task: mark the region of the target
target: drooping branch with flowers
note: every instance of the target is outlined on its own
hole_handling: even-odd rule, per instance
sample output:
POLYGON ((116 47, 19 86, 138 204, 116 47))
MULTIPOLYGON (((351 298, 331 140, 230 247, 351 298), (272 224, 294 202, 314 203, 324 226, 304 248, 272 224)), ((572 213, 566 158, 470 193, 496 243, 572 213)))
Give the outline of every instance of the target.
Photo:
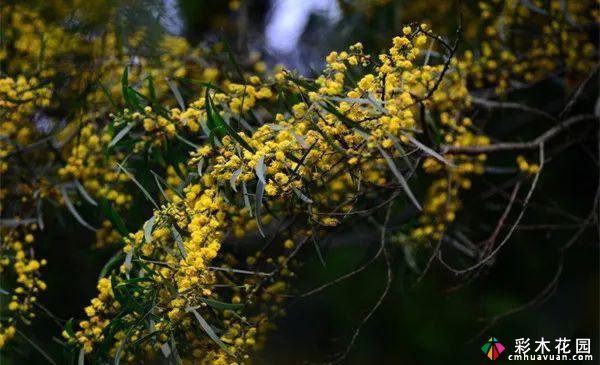
MULTIPOLYGON (((575 143, 574 131, 598 127, 598 111, 573 113, 573 106, 597 77, 597 50, 588 28, 598 29, 598 5, 592 1, 570 3, 565 10, 554 0, 542 7, 535 2, 499 1, 479 3, 482 19, 470 21, 461 16, 452 32, 439 34, 434 26, 408 20, 384 52, 369 54, 360 42, 327 56, 324 69, 314 78, 278 67, 262 72, 264 65, 257 57, 239 60, 227 44, 192 47, 185 39, 166 35, 159 42, 157 54, 144 50, 145 30, 130 31, 126 39, 111 23, 98 36, 86 37, 60 23, 44 22, 33 6, 6 5, 2 15, 5 27, 0 86, 1 125, 2 219, 1 272, 4 315, 0 327, 0 346, 5 350, 20 330, 45 311, 37 302, 47 287, 42 278, 47 261, 36 255, 36 237, 59 223, 48 217, 50 205, 96 235, 89 248, 112 247, 114 254, 98 275, 97 294, 83 310, 85 319, 62 322, 64 346, 81 361, 104 363, 149 363, 155 361, 212 364, 252 363, 253 352, 262 348, 291 301, 309 296, 362 271, 366 265, 329 283, 314 283, 314 290, 299 295, 295 288, 304 255, 315 255, 323 262, 322 243, 366 217, 372 221, 378 249, 367 265, 383 258, 391 282, 391 246, 424 247, 431 254, 423 275, 436 259, 455 274, 472 277, 494 260, 522 218, 545 165, 558 143, 575 143), (514 186, 504 210, 480 245, 460 245, 469 264, 457 267, 442 259, 441 246, 460 217, 464 198, 481 175, 494 172, 487 159, 496 153, 509 153, 514 163, 504 171, 514 186), (506 109, 536 116, 544 125, 539 135, 528 141, 500 141, 485 131, 482 113, 506 109), (572 96, 556 114, 504 99, 513 92, 559 74, 572 96), (477 46, 468 46, 465 33, 474 27, 485 34, 477 46), (519 199, 521 207, 514 223, 506 222, 519 199), (540 36, 532 39, 518 36, 525 29, 534 29, 540 36)), ((363 320, 339 360, 347 358, 361 328, 388 293, 388 285, 376 305, 363 320)))

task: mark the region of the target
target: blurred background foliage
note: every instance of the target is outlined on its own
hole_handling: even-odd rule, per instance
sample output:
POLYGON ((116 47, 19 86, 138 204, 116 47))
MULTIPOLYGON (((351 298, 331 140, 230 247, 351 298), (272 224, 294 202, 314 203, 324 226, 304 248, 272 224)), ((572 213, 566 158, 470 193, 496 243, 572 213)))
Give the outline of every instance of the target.
MULTIPOLYGON (((438 264, 421 277, 428 260, 428 252, 397 252, 391 294, 362 330, 348 363, 355 364, 432 364, 447 363, 476 364, 486 361, 479 347, 491 336, 510 346, 517 337, 539 338, 576 337, 592 338, 592 350, 599 356, 599 260, 598 231, 587 229, 577 243, 566 255, 562 272, 553 294, 540 303, 527 305, 553 281, 560 263, 560 248, 573 234, 573 229, 549 229, 539 225, 563 225, 569 223, 569 215, 584 218, 590 210, 598 180, 597 140, 590 138, 564 151, 550 163, 541 179, 533 202, 538 208, 528 210, 523 225, 531 227, 518 230, 496 259, 484 268, 484 274, 470 281, 457 277, 438 264), (524 305, 523 309, 496 321, 492 318, 524 305)), ((321 11, 311 12, 292 53, 283 53, 269 46, 267 31, 275 6, 273 1, 172 0, 56 1, 37 2, 46 21, 62 23, 73 32, 96 34, 112 23, 123 36, 142 26, 148 31, 138 50, 151 57, 157 50, 155 45, 165 32, 178 32, 192 43, 229 41, 241 63, 252 59, 254 51, 260 53, 271 67, 281 62, 310 75, 323 66, 323 58, 330 50, 341 49, 357 41, 362 41, 368 52, 376 52, 386 47, 393 36, 400 33, 404 22, 429 22, 438 34, 452 38, 457 25, 456 8, 451 1, 338 1, 335 6, 338 15, 321 11)), ((344 349, 363 316, 372 307, 384 285, 384 265, 374 265, 359 275, 316 295, 302 299, 291 299, 288 315, 277 322, 279 329, 270 335, 264 350, 256 357, 256 364, 291 364, 305 361, 322 362, 344 349)), ((111 248, 88 249, 94 235, 83 228, 68 214, 48 207, 45 217, 47 226, 59 228, 45 232, 38 239, 38 254, 52 263, 43 272, 50 290, 40 297, 41 303, 59 318, 81 317, 81 310, 94 295, 98 272, 115 251, 111 248)), ((326 282, 356 268, 374 253, 374 246, 361 234, 373 227, 357 220, 352 231, 330 237, 323 251, 326 267, 322 266, 315 255, 306 255, 306 263, 297 274, 299 293, 312 288, 314 283, 326 282)), ((487 174, 465 198, 461 219, 469 237, 483 238, 501 209, 504 198, 488 194, 496 182, 487 174)), ((524 141, 538 129, 529 130, 527 118, 517 112, 494 113, 489 133, 500 139, 511 136, 517 128, 524 141)), ((565 87, 554 80, 546 80, 516 98, 530 105, 552 109, 552 101, 564 99, 565 87)), ((61 347, 51 338, 61 331, 50 317, 40 316, 30 330, 31 338, 56 358, 60 358, 61 347)), ((477 41, 478 9, 475 1, 465 1, 464 48, 477 41)), ((44 364, 46 360, 21 339, 17 357, 2 356, 2 364, 44 364)), ((577 105, 583 110, 592 109, 596 98, 589 97, 577 105)), ((509 165, 514 162, 499 156, 489 164, 509 165)), ((591 136, 599 131, 590 129, 591 136)))

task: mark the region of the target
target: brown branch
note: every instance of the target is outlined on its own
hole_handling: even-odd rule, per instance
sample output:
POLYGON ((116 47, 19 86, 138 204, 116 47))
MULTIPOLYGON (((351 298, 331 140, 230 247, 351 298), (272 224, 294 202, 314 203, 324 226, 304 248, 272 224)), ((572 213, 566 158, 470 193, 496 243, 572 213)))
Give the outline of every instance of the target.
POLYGON ((386 266, 386 281, 384 289, 382 293, 375 304, 364 317, 353 333, 351 340, 343 354, 330 363, 332 364, 340 363, 345 360, 348 356, 359 335, 362 328, 369 320, 381 305, 388 294, 392 281, 392 272, 390 255, 385 247, 387 227, 390 218, 391 208, 394 202, 391 202, 388 206, 384 223, 381 227, 381 248, 380 250, 383 256, 386 266))
POLYGON ((386 227, 389 221, 391 209, 391 207, 393 204, 393 200, 388 201, 388 207, 387 211, 384 225, 382 229, 382 236, 380 242, 380 246, 376 254, 364 264, 358 268, 339 277, 320 286, 309 291, 299 295, 298 297, 303 298, 312 295, 321 291, 331 286, 341 282, 363 271, 371 265, 374 261, 378 259, 385 249, 385 237, 386 227))
POLYGON ((564 108, 559 115, 559 119, 563 119, 567 115, 569 114, 575 104, 579 99, 583 93, 583 91, 587 86, 597 72, 599 68, 597 66, 583 81, 571 96, 568 101, 564 108))
POLYGON ((505 109, 522 111, 528 113, 540 116, 551 121, 558 123, 559 119, 542 110, 530 107, 523 104, 516 103, 512 102, 502 102, 485 99, 476 97, 471 97, 473 104, 485 107, 488 109, 505 109))
POLYGON ((522 208, 514 223, 510 228, 508 232, 494 250, 475 264, 464 269, 452 270, 455 275, 468 273, 484 265, 497 255, 498 253, 509 240, 519 224, 523 217, 532 195, 535 190, 541 172, 544 166, 544 144, 542 143, 539 147, 539 165, 540 167, 538 171, 535 175, 530 188, 523 203, 522 208))
POLYGON ((536 149, 561 133, 579 123, 590 120, 597 120, 598 117, 588 114, 584 114, 582 115, 575 116, 566 120, 545 132, 532 141, 519 143, 517 142, 498 143, 494 144, 477 146, 463 146, 441 145, 441 153, 452 154, 476 154, 505 151, 530 150, 536 149))

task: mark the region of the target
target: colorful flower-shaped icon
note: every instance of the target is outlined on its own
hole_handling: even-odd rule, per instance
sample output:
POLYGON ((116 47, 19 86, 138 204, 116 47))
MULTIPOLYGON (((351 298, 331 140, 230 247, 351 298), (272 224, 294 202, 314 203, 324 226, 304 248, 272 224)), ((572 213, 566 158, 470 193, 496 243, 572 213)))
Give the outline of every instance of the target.
POLYGON ((491 337, 481 348, 483 352, 488 358, 492 360, 496 360, 501 353, 505 350, 505 348, 495 337, 491 337))

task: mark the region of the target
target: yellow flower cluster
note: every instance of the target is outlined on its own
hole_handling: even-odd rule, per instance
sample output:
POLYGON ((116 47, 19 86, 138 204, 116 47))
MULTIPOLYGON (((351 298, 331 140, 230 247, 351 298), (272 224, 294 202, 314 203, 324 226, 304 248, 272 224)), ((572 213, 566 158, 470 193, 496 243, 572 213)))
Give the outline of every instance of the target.
POLYGON ((597 48, 589 37, 589 33, 583 25, 597 22, 600 18, 597 3, 583 1, 565 2, 558 0, 524 2, 516 0, 479 1, 483 21, 484 37, 477 55, 472 50, 466 51, 460 65, 469 69, 469 78, 476 88, 493 87, 499 93, 509 88, 518 86, 518 82, 531 83, 542 79, 554 73, 565 73, 567 81, 576 81, 595 67, 597 48), (514 36, 533 29, 536 35, 531 37, 514 36))
POLYGON ((540 169, 538 164, 534 164, 527 162, 527 161, 524 156, 519 155, 516 160, 518 166, 521 171, 531 174, 536 174, 539 170, 540 169))
MULTIPOLYGON (((24 206, 35 200, 35 193, 39 197, 47 196, 47 181, 43 179, 38 180, 37 193, 33 186, 18 180, 12 180, 8 176, 13 173, 22 174, 20 167, 13 163, 9 164, 8 159, 12 155, 18 155, 39 137, 36 127, 31 121, 38 109, 49 105, 52 93, 49 85, 44 85, 35 77, 28 78, 20 75, 14 78, 8 77, 0 78, 0 109, 2 116, 0 123, 0 176, 2 180, 0 191, 0 212, 4 215, 13 213, 14 206, 8 204, 9 199, 14 199, 24 206)), ((16 326, 21 323, 28 323, 36 316, 33 310, 39 292, 46 289, 46 284, 40 278, 39 269, 46 264, 46 260, 39 260, 35 258, 32 246, 34 239, 33 233, 37 228, 30 218, 24 219, 16 215, 12 220, 4 220, 0 229, 0 275, 3 279, 2 295, 5 300, 7 312, 0 321, 0 348, 16 334, 16 326)), ((32 214, 24 209, 22 214, 32 214)))
POLYGON ((29 323, 35 316, 33 309, 37 301, 38 293, 46 289, 46 283, 41 280, 39 271, 42 266, 46 265, 46 260, 36 260, 31 253, 31 245, 35 239, 32 232, 37 229, 36 225, 25 222, 15 222, 16 227, 10 228, 1 228, 0 233, 0 274, 5 282, 15 281, 11 287, 12 293, 4 292, 0 293, 9 300, 3 300, 8 310, 8 315, 1 318, 0 325, 0 349, 14 336, 18 322, 29 323))
POLYGON ((0 164, 0 173, 7 172, 8 166, 5 157, 19 148, 24 147, 34 141, 37 134, 31 119, 37 108, 41 108, 49 105, 52 93, 50 86, 41 84, 36 78, 28 78, 22 75, 20 75, 14 79, 10 77, 0 78, 0 109, 4 113, 0 125, 0 156, 3 160, 0 164))
MULTIPOLYGON (((282 303, 279 294, 287 288, 285 281, 262 281, 260 277, 252 276, 243 288, 225 296, 213 287, 228 281, 225 276, 214 270, 213 263, 221 261, 219 253, 229 227, 238 238, 257 228, 263 233, 275 212, 282 211, 307 214, 305 205, 310 205, 307 219, 324 228, 339 225, 339 219, 326 213, 336 210, 350 211, 361 183, 374 189, 394 185, 392 170, 398 170, 392 158, 402 156, 405 149, 421 149, 414 135, 419 127, 415 119, 419 101, 436 111, 449 110, 459 103, 466 104, 466 88, 460 75, 443 73, 443 66, 424 66, 416 62, 426 43, 421 27, 404 29, 404 36, 395 38, 391 49, 377 58, 374 74, 367 74, 353 87, 345 86, 344 72, 347 67, 369 66, 372 60, 362 54, 361 44, 353 45, 349 51, 329 54, 327 69, 312 88, 286 74, 279 76, 278 87, 298 91, 304 100, 292 106, 289 114, 276 114, 272 122, 258 127, 250 137, 243 133, 220 135, 213 146, 207 144, 194 151, 188 163, 189 171, 195 171, 192 182, 183 189, 183 195, 170 195, 168 203, 158 210, 144 228, 126 238, 125 260, 115 281, 118 288, 128 288, 137 279, 134 299, 155 293, 154 305, 149 310, 155 331, 165 331, 187 339, 191 355, 202 363, 243 362, 269 327, 265 311, 241 321, 228 310, 213 312, 209 311, 211 301, 227 299, 228 303, 282 303), (225 347, 218 348, 213 339, 194 336, 193 331, 205 318, 225 324, 227 329, 217 338, 225 347), (252 207, 246 197, 235 192, 256 190, 252 207), (145 264, 135 278, 132 259, 145 264), (263 198, 269 207, 269 214, 262 216, 263 198)), ((244 98, 254 107, 254 99, 272 98, 271 88, 229 84, 229 93, 206 91, 207 95, 193 103, 184 111, 172 108, 167 115, 152 115, 151 107, 137 114, 126 111, 118 117, 124 122, 142 123, 148 136, 169 125, 185 125, 193 132, 201 133, 219 118, 231 122, 239 113, 247 110, 244 98), (220 110, 211 109, 205 102, 210 99, 220 110)), ((87 320, 71 340, 80 343, 87 353, 106 338, 94 334, 106 332, 106 321, 127 303, 115 293, 111 300, 120 304, 100 306, 97 297, 86 310, 90 318, 103 317, 90 327, 87 320)), ((448 112, 443 121, 449 131, 446 139, 458 144, 483 143, 482 139, 470 133, 467 118, 457 122, 455 115, 448 112)), ((279 275, 292 277, 285 255, 264 258, 259 253, 246 259, 250 269, 264 260, 265 264, 280 268, 279 275)), ((465 187, 469 182, 461 174, 479 171, 480 167, 467 156, 456 158, 456 179, 465 187)), ((127 337, 117 332, 113 348, 117 349, 125 341, 131 342, 151 333, 147 328, 136 328, 127 337)), ((294 240, 312 235, 306 229, 296 229, 296 236, 283 239, 282 250, 290 252, 295 246, 294 240)), ((148 357, 167 343, 166 338, 158 336, 159 341, 143 350, 148 357)), ((431 201, 426 204, 425 213, 437 215, 443 202, 431 201)), ((122 318, 129 324, 137 323, 142 313, 128 313, 122 318)), ((284 313, 276 306, 271 309, 278 314, 284 313)))

